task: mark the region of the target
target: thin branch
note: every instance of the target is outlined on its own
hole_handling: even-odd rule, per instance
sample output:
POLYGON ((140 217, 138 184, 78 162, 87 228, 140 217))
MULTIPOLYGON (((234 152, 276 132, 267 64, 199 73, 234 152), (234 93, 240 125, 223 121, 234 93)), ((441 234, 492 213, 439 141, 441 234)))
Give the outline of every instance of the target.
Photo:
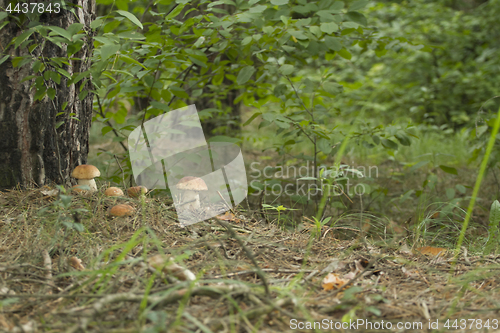
POLYGON ((269 298, 270 294, 269 285, 268 285, 266 277, 264 273, 258 264, 256 259, 252 252, 246 247, 244 243, 229 224, 224 222, 216 217, 213 218, 217 221, 218 225, 219 224, 227 229, 232 237, 237 240, 237 241, 242 248, 248 258, 250 259, 257 270, 256 273, 262 281, 265 289, 266 294, 269 298))
MULTIPOLYGON (((45 274, 45 278, 49 284, 54 285, 53 283, 52 276, 52 262, 49 254, 47 250, 45 248, 42 252, 42 256, 44 261, 44 267, 46 270, 45 274)), ((48 294, 52 293, 51 288, 50 290, 50 285, 47 285, 45 289, 48 294)))
MULTIPOLYGON (((105 119, 105 114, 104 116, 103 108, 99 97, 96 93, 97 102, 98 100, 99 109, 97 113, 104 119, 105 119)), ((107 125, 111 127, 112 130, 116 137, 121 137, 117 131, 110 122, 108 119, 106 122, 107 125)), ((128 151, 127 147, 120 141, 119 143, 125 151, 126 152, 128 151)))

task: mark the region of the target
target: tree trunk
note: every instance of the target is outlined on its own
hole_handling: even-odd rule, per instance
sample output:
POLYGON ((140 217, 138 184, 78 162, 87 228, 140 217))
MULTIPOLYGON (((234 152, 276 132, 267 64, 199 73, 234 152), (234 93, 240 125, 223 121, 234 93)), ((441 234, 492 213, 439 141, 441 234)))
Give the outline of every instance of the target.
MULTIPOLYGON (((88 143, 92 114, 93 94, 89 93, 82 101, 78 96, 82 89, 92 90, 90 80, 82 80, 76 84, 67 85, 68 79, 61 74, 60 85, 51 80, 44 80, 47 88, 52 87, 57 91, 53 100, 46 96, 41 100, 35 101, 34 96, 36 89, 31 87, 35 79, 20 82, 24 78, 33 74, 32 65, 35 60, 40 60, 45 66, 44 71, 57 71, 49 60, 58 57, 67 58, 66 44, 61 48, 50 42, 45 40, 36 32, 31 35, 32 42, 27 45, 39 44, 31 53, 32 60, 29 64, 19 67, 13 67, 11 60, 15 57, 29 56, 28 46, 16 48, 12 46, 6 48, 12 38, 20 35, 30 22, 28 18, 23 22, 22 14, 11 13, 21 18, 22 26, 9 17, 10 21, 0 32, 0 52, 12 56, 0 66, 0 160, 0 189, 11 188, 19 185, 23 188, 35 185, 39 186, 53 182, 59 184, 69 183, 71 172, 75 166, 86 163, 89 148, 88 143), (63 109, 65 101, 68 105, 63 109)), ((73 23, 83 23, 85 31, 90 32, 90 22, 95 18, 95 0, 72 0, 66 2, 82 7, 74 8, 76 15, 62 8, 59 13, 43 13, 38 16, 40 23, 45 26, 57 26, 65 29, 73 23)), ((85 37, 82 49, 71 57, 79 60, 68 60, 69 64, 61 67, 71 75, 89 70, 93 47, 91 37, 85 37)), ((6 8, 10 0, 0 0, 0 7, 6 8)), ((44 2, 45 6, 51 2, 44 2)))

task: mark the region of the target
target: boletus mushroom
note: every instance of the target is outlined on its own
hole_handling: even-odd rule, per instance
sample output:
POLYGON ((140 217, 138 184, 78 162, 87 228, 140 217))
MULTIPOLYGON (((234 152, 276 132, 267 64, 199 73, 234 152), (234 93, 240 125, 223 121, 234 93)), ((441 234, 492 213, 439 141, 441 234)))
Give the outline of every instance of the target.
POLYGON ((110 213, 110 215, 119 217, 126 216, 131 216, 135 213, 135 209, 131 206, 126 204, 119 204, 113 207, 112 207, 109 213, 110 213))
POLYGON ((128 195, 131 197, 132 197, 136 198, 146 194, 148 190, 145 186, 137 186, 133 187, 130 187, 127 191, 128 195))
POLYGON ((109 187, 105 192, 104 194, 107 196, 122 196, 124 195, 123 191, 119 188, 115 187, 109 187))
POLYGON ((91 192, 97 192, 97 187, 94 178, 100 176, 100 171, 96 167, 92 165, 88 165, 84 164, 85 165, 80 165, 75 168, 72 173, 72 177, 78 179, 78 185, 85 185, 89 186, 91 192))
POLYGON ((196 177, 190 176, 186 176, 179 180, 179 182, 175 185, 176 189, 182 192, 181 197, 182 197, 181 201, 181 205, 188 205, 192 208, 196 209, 200 208, 200 201, 199 192, 208 190, 207 186, 203 179, 196 177))

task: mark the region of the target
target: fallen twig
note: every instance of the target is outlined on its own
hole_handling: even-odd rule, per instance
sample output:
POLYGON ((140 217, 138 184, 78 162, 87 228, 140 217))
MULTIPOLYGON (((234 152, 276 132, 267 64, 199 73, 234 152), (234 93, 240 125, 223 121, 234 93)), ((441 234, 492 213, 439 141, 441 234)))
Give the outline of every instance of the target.
MULTIPOLYGON (((44 267, 46 270, 45 274, 45 278, 49 284, 54 285, 53 281, 52 280, 52 262, 49 254, 47 250, 45 248, 42 252, 42 256, 44 261, 44 267)), ((45 289, 48 294, 52 293, 50 285, 45 285, 45 289)))

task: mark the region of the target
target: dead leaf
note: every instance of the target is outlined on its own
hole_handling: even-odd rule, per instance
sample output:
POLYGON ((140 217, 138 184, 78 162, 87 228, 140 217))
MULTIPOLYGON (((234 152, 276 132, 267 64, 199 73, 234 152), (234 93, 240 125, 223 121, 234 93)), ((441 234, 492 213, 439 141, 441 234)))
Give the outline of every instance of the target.
POLYGON ((237 218, 234 214, 230 212, 226 212, 225 214, 217 216, 218 219, 225 221, 230 221, 238 223, 242 222, 241 221, 241 219, 237 218))
POLYGON ((68 264, 72 267, 80 271, 84 270, 86 268, 81 264, 82 260, 78 258, 73 256, 68 259, 68 264))
POLYGON ((426 247, 421 247, 416 249, 416 253, 417 252, 424 255, 439 256, 443 256, 447 251, 447 249, 445 248, 434 247, 428 246, 424 246, 426 247))
POLYGON ((336 273, 330 273, 323 279, 322 284, 322 286, 325 291, 328 290, 336 289, 340 288, 348 282, 349 280, 344 279, 339 277, 340 276, 336 273))
POLYGON ((434 213, 429 217, 432 219, 437 219, 439 217, 440 213, 439 211, 438 211, 434 213))
POLYGON ((400 226, 395 222, 394 221, 390 221, 388 228, 391 232, 397 236, 401 236, 405 234, 406 232, 406 230, 400 226))
POLYGON ((399 252, 405 254, 412 254, 411 250, 410 249, 406 243, 405 243, 400 247, 399 252))
POLYGON ((40 190, 41 193, 46 196, 56 196, 59 192, 59 190, 55 189, 44 189, 40 190))

